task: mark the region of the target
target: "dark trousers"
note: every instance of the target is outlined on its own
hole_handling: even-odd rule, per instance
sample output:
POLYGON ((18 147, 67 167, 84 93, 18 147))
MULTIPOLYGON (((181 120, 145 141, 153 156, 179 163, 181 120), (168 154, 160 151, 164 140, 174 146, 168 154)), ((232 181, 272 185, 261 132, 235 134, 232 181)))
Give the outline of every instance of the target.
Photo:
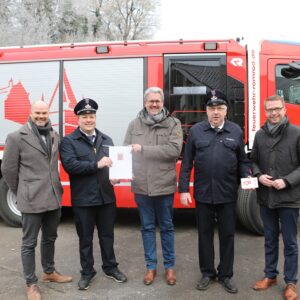
POLYGON ((198 239, 199 263, 202 276, 205 276, 213 278, 217 276, 221 280, 227 277, 231 278, 233 275, 234 249, 234 238, 236 218, 236 202, 230 203, 213 205, 196 202, 196 215, 198 231, 198 239), (216 222, 217 219, 219 242, 220 261, 216 271, 214 262, 215 258, 214 243, 214 229, 216 222))
POLYGON ((35 250, 40 229, 42 233, 40 247, 42 268, 45 273, 52 273, 55 269, 54 265, 55 243, 57 236, 57 229, 61 215, 61 209, 39 213, 22 213, 22 229, 23 235, 22 239, 21 254, 24 276, 27 286, 35 283, 39 280, 35 274, 35 250))
POLYGON ((94 267, 93 244, 94 229, 96 225, 97 229, 102 259, 102 268, 104 272, 106 272, 117 268, 118 263, 116 261, 113 245, 114 245, 114 226, 116 214, 116 204, 114 203, 97 206, 77 207, 73 207, 75 226, 79 239, 80 257, 80 261, 82 269, 82 275, 89 276, 95 273, 94 267))
POLYGON ((297 232, 297 227, 299 212, 299 208, 280 208, 272 209, 262 206, 260 206, 260 212, 264 227, 265 245, 265 270, 264 270, 266 277, 271 278, 276 277, 278 273, 277 269, 279 250, 279 235, 281 230, 284 246, 284 279, 286 283, 297 283, 298 267, 298 255, 297 232))

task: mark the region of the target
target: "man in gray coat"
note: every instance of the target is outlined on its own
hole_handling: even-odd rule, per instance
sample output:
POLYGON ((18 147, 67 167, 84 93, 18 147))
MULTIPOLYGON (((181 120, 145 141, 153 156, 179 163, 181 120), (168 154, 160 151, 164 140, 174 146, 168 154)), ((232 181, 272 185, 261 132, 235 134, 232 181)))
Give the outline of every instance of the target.
POLYGON ((254 284, 253 290, 264 290, 273 285, 277 284, 277 276, 278 272, 277 267, 279 252, 279 235, 281 230, 284 246, 284 278, 286 285, 284 296, 286 300, 293 300, 298 299, 296 287, 298 270, 298 258, 297 227, 300 203, 300 128, 289 123, 286 113, 285 101, 282 97, 275 95, 266 99, 264 105, 267 120, 260 130, 256 134, 252 151, 253 167, 253 175, 257 177, 259 182, 259 187, 257 191, 257 197, 260 208, 260 212, 264 227, 265 245, 265 277, 254 284))
POLYGON ((163 107, 164 101, 164 95, 162 90, 157 87, 151 87, 146 90, 144 94, 144 108, 139 112, 138 117, 131 122, 128 127, 124 142, 125 145, 131 145, 133 153, 133 173, 132 190, 134 193, 140 216, 141 223, 141 227, 147 271, 144 278, 144 285, 151 285, 156 275, 157 260, 156 245, 155 220, 157 220, 160 230, 166 281, 169 285, 173 285, 177 282, 174 269, 175 262, 174 239, 174 228, 172 220, 174 191, 176 191, 176 160, 180 154, 182 145, 182 131, 180 121, 175 118, 170 116, 167 110, 163 107))
POLYGON ((43 271, 42 280, 48 282, 68 282, 72 281, 72 277, 62 275, 56 271, 54 264, 54 244, 57 237, 57 229, 61 214, 61 198, 63 191, 59 176, 58 167, 58 150, 59 136, 52 128, 49 118, 49 107, 44 101, 38 101, 32 104, 30 116, 28 122, 17 131, 8 135, 7 139, 1 168, 3 176, 11 191, 16 195, 18 208, 22 214, 22 228, 23 234, 21 252, 24 276, 27 286, 27 296, 29 300, 37 299, 41 299, 41 295, 37 283, 38 279, 35 273, 35 249, 37 242, 38 234, 41 228, 42 233, 41 242, 41 259, 43 271))

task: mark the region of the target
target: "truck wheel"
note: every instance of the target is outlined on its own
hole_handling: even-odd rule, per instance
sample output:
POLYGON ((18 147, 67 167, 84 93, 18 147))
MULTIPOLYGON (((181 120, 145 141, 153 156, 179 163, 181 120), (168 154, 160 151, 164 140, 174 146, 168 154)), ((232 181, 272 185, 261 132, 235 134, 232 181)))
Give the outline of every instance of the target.
POLYGON ((6 183, 3 178, 1 178, 0 183, 0 215, 6 224, 13 227, 21 227, 21 214, 20 212, 17 208, 16 200, 16 196, 10 191, 6 183))
POLYGON ((260 215, 259 205, 258 205, 256 200, 257 196, 256 194, 256 190, 244 190, 240 188, 239 188, 238 192, 237 211, 237 215, 238 219, 243 226, 252 232, 259 235, 263 235, 264 231, 263 228, 263 224, 260 215))

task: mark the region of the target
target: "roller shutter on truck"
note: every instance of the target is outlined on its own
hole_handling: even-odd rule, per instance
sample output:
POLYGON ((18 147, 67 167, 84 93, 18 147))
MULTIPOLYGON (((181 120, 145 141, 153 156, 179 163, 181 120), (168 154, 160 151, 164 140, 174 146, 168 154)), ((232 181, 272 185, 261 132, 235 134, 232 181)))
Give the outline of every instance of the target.
MULTIPOLYGON (((7 134, 16 130, 28 121, 31 103, 37 100, 42 100, 50 105, 50 118, 54 128, 62 135, 72 132, 77 126, 77 118, 73 112, 76 103, 85 97, 94 99, 98 102, 99 108, 97 115, 97 128, 112 137, 115 145, 122 145, 126 130, 129 123, 143 106, 143 97, 145 77, 144 72, 144 58, 115 58, 117 59, 94 60, 79 60, 11 63, 0 64, 0 144, 4 146, 7 134)), ((0 183, 0 214, 7 223, 13 226, 19 226, 21 216, 17 208, 15 196, 9 190, 5 182, 1 178, 0 183)), ((70 203, 68 178, 62 169, 62 182, 65 187, 64 197, 66 206, 70 203)))

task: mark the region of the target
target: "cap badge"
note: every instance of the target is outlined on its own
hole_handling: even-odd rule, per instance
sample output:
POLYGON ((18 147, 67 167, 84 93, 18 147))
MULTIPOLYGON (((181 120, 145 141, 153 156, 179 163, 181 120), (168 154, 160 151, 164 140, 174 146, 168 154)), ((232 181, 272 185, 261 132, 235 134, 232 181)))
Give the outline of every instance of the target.
POLYGON ((216 92, 217 91, 213 90, 211 92, 212 95, 211 100, 216 100, 219 98, 216 96, 216 92))

